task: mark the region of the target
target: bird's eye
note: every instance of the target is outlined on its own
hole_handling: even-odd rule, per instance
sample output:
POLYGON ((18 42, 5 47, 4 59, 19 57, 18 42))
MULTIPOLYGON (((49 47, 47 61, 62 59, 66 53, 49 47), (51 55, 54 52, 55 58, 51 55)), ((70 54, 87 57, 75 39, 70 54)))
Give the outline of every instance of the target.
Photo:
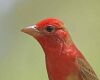
POLYGON ((45 29, 47 32, 52 32, 56 29, 52 26, 50 25, 48 26, 46 26, 45 29))

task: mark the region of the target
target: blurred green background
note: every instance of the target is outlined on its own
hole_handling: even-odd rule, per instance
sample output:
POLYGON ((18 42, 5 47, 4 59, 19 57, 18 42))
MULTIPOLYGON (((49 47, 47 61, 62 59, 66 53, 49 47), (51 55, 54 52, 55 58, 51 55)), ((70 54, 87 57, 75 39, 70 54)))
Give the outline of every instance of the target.
POLYGON ((31 25, 45 18, 51 17, 56 18, 57 18, 63 21, 67 27, 71 35, 73 40, 77 46, 87 59, 91 65, 94 69, 99 78, 100 78, 100 0, 0 0, 0 80, 48 80, 47 74, 45 66, 45 62, 44 55, 43 51, 41 47, 37 41, 31 37, 21 32, 20 33, 20 29, 26 26, 31 25))

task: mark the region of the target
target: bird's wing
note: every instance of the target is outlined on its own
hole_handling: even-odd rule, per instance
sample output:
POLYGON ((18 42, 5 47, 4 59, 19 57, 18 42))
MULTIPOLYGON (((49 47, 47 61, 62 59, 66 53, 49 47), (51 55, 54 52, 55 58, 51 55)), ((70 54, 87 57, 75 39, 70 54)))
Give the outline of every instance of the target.
POLYGON ((80 73, 83 79, 84 80, 99 80, 96 75, 91 66, 83 59, 78 57, 76 60, 77 61, 77 65, 79 68, 80 73))

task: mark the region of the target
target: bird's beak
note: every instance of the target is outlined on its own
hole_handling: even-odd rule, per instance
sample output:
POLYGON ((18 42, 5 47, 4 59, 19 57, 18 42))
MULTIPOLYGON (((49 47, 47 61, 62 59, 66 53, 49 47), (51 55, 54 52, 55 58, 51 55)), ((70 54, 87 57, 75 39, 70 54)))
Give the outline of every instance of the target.
POLYGON ((36 27, 36 25, 32 25, 34 26, 29 26, 22 29, 21 30, 21 31, 34 37, 38 36, 39 35, 39 31, 36 27))

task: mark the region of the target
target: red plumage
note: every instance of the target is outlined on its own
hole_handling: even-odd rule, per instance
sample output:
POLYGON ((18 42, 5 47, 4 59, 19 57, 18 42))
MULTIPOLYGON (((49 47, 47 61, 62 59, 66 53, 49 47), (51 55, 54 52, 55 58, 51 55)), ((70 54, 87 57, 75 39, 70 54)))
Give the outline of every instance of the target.
POLYGON ((22 29, 22 31, 34 37, 41 45, 43 49, 45 54, 46 64, 49 80, 98 80, 98 79, 95 73, 86 60, 81 53, 76 47, 71 39, 69 34, 67 30, 66 31, 63 23, 63 22, 57 19, 51 18, 47 19, 46 19, 40 22, 33 26, 22 29))

